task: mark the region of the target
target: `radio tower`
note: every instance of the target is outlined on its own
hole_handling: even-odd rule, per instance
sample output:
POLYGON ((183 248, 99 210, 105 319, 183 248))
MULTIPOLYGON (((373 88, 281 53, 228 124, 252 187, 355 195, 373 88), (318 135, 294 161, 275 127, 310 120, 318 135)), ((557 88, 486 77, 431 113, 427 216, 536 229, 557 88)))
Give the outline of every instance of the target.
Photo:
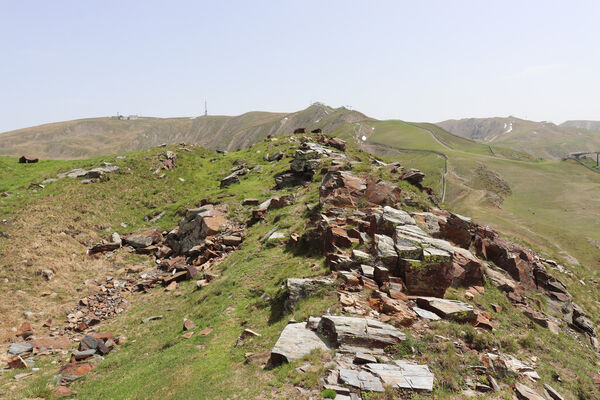
POLYGON ((205 99, 205 113, 204 115, 206 118, 207 114, 207 102, 205 99))

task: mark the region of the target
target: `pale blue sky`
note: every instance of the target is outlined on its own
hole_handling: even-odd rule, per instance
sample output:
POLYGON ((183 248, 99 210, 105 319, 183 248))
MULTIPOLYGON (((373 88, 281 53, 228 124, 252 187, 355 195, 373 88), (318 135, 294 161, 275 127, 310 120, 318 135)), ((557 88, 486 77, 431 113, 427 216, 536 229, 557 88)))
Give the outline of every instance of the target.
POLYGON ((120 113, 156 116, 192 116, 202 114, 206 97, 210 114, 239 114, 250 110, 297 111, 318 100, 333 106, 348 105, 376 118, 395 118, 416 121, 438 121, 450 118, 516 115, 536 120, 600 119, 600 1, 288 1, 61 1, 0 1, 0 131, 55 121, 120 113))

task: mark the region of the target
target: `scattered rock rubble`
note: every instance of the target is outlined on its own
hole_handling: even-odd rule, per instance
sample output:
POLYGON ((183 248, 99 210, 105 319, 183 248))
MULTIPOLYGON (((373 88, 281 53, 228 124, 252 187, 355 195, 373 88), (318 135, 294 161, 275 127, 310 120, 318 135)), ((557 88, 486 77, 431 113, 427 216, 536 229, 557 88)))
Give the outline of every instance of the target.
MULTIPOLYGON (((433 391, 434 377, 428 366, 409 360, 391 360, 383 350, 404 342, 407 336, 401 330, 419 323, 444 319, 465 323, 487 330, 494 330, 493 317, 469 303, 443 298, 449 286, 468 288, 465 297, 472 299, 483 291, 486 278, 500 289, 531 321, 556 333, 563 323, 588 335, 592 344, 598 346, 593 323, 581 308, 574 303, 564 284, 547 273, 546 266, 556 269, 558 264, 541 258, 531 250, 499 238, 497 233, 462 216, 438 209, 409 213, 402 209, 413 200, 391 182, 355 174, 351 171, 354 163, 344 154, 346 142, 320 135, 313 140, 304 137, 290 164, 289 170, 275 177, 276 189, 309 184, 320 167, 324 176, 319 187, 319 213, 312 215, 309 227, 302 237, 290 237, 290 244, 308 243, 323 251, 333 277, 289 278, 284 284, 283 310, 292 311, 301 299, 335 286, 344 315, 326 315, 303 322, 291 322, 285 327, 270 353, 268 368, 299 359, 315 350, 336 350, 334 361, 329 364, 321 387, 334 390, 340 398, 357 399, 362 391, 384 392, 386 386, 402 391, 427 393, 433 391), (551 312, 562 316, 562 321, 544 314, 533 306, 525 293, 529 290, 538 290, 546 294, 551 312)), ((197 279, 197 287, 202 288, 217 276, 211 269, 243 242, 245 226, 227 219, 227 206, 204 203, 201 207, 188 210, 176 228, 167 233, 154 229, 121 237, 117 235, 90 248, 87 253, 94 258, 126 246, 131 251, 155 256, 157 266, 122 280, 107 277, 105 282, 85 282, 96 288, 69 313, 64 327, 52 327, 51 336, 38 338, 27 324, 22 325, 9 349, 11 368, 32 368, 31 355, 46 351, 66 351, 78 340, 79 348, 71 353, 71 361, 61 368, 58 384, 63 387, 91 370, 120 341, 109 334, 97 335, 92 332, 100 322, 119 314, 127 307, 126 293, 147 290, 160 284, 171 290, 182 280, 197 279)), ((510 355, 494 351, 480 354, 481 366, 478 373, 487 374, 489 384, 466 382, 475 393, 501 390, 492 375, 539 380, 535 367, 510 355)), ((268 211, 293 204, 295 195, 274 196, 261 204, 257 199, 245 199, 243 205, 257 206, 252 212, 252 223, 262 219, 268 211)), ((429 189, 422 187, 424 175, 421 171, 373 160, 377 164, 428 193, 429 189)), ((100 169, 70 171, 58 176, 103 179, 105 173, 118 172, 118 167, 104 162, 100 169)), ((247 164, 240 160, 220 183, 221 189, 240 182, 239 177, 248 173, 247 164)), ((512 388, 518 399, 544 399, 538 393, 518 381, 512 388)), ((168 151, 159 156, 163 169, 174 169, 176 155, 168 151)), ((245 328, 234 346, 241 346, 257 333, 245 328)), ((286 237, 276 226, 264 237, 266 241, 286 237)), ((191 337, 196 324, 184 319, 185 338, 191 337)), ((283 153, 276 152, 263 157, 268 163, 283 160, 283 153)), ((563 398, 547 384, 544 392, 551 399, 563 398)), ((142 322, 149 322, 163 316, 152 316, 142 322)), ((211 333, 209 327, 198 335, 211 333)))

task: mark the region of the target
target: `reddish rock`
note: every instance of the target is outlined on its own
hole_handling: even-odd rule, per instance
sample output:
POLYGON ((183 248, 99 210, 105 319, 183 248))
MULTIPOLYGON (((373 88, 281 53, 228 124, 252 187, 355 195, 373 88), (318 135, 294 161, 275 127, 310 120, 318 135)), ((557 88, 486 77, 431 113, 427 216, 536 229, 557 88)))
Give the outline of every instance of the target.
POLYGON ((482 314, 478 314, 475 321, 473 325, 478 328, 481 328, 489 331, 493 330, 493 327, 490 320, 483 315, 482 314))
POLYGON ((360 200, 364 195, 367 186, 365 181, 348 172, 343 171, 327 172, 322 181, 320 187, 320 202, 323 204, 328 204, 339 207, 357 206, 360 200))
POLYGON ((56 387, 56 393, 58 397, 66 397, 74 395, 78 394, 77 393, 76 391, 72 390, 66 386, 60 385, 56 387))
POLYGON ((365 193, 365 198, 371 203, 384 206, 386 205, 393 206, 402 201, 402 194, 401 189, 391 183, 381 180, 369 179, 367 182, 367 187, 365 193))
POLYGON ((198 335, 203 336, 210 335, 208 334, 212 333, 213 329, 211 328, 206 328, 204 329, 198 333, 198 335))
POLYGON ((73 362, 65 364, 61 367, 60 372, 64 375, 68 375, 83 376, 95 368, 89 363, 84 362, 73 362))
POLYGON ((409 295, 431 296, 436 297, 443 298, 446 290, 452 284, 452 263, 433 263, 429 264, 413 260, 402 260, 400 262, 400 268, 404 277, 404 281, 409 295))
POLYGON ((32 332, 31 324, 28 322, 23 322, 18 330, 16 334, 17 337, 21 337, 25 339, 33 335, 33 330, 32 332))
POLYGON ((100 333, 92 335, 95 339, 104 341, 105 342, 109 340, 114 340, 114 335, 111 333, 100 333))
POLYGON ((535 266, 535 262, 533 253, 519 245, 507 242, 495 236, 492 238, 478 236, 475 240, 475 247, 479 256, 491 261, 500 268, 506 271, 515 280, 519 282, 524 286, 533 289, 536 285, 533 272, 535 266))
POLYGON ((62 336, 50 337, 38 338, 30 341, 29 343, 35 348, 40 350, 59 349, 68 349, 74 344, 69 337, 65 335, 60 335, 62 336))
POLYGON ((351 247, 356 240, 349 237, 347 231, 342 228, 334 226, 330 226, 327 230, 326 234, 324 238, 325 242, 323 247, 329 251, 334 250, 334 247, 345 248, 351 247))
POLYGON ((437 236, 451 242, 457 246, 468 249, 472 241, 475 230, 475 227, 468 218, 455 214, 450 213, 446 211, 441 212, 442 216, 438 221, 440 230, 437 236), (443 218, 444 215, 447 218, 443 218))
POLYGON ((363 287, 367 289, 375 290, 379 290, 379 287, 375 281, 364 276, 360 276, 360 280, 363 287))
POLYGON ((490 304, 495 312, 498 313, 502 311, 502 307, 500 305, 492 303, 490 303, 490 304))
POLYGON ((242 240, 242 238, 238 236, 225 236, 221 238, 223 239, 222 240, 225 245, 232 246, 237 246, 241 244, 242 240))
POLYGON ((196 266, 190 265, 186 265, 185 269, 187 274, 186 277, 186 279, 195 279, 198 275, 198 270, 196 266))
POLYGON ((188 331, 193 329, 196 327, 193 321, 190 320, 186 318, 184 318, 183 329, 188 331))
POLYGON ((452 284, 455 286, 461 286, 484 285, 484 278, 483 267, 479 259, 476 257, 468 250, 456 247, 452 257, 452 269, 453 280, 452 284))
POLYGON ((21 357, 17 355, 12 358, 8 363, 8 367, 12 369, 24 369, 29 368, 27 364, 21 357))

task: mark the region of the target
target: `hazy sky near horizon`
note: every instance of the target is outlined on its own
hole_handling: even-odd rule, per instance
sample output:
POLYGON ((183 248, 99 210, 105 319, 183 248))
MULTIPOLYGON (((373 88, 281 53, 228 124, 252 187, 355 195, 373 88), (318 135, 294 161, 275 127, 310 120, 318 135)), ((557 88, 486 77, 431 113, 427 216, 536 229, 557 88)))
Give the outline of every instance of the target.
POLYGON ((0 131, 77 118, 123 114, 139 114, 147 116, 196 116, 204 113, 204 99, 208 101, 209 114, 235 115, 254 110, 293 112, 306 107, 318 100, 332 106, 349 105, 375 118, 434 122, 454 118, 516 115, 523 118, 561 122, 568 119, 600 119, 600 50, 600 1, 309 1, 78 1, 0 1, 0 131))

